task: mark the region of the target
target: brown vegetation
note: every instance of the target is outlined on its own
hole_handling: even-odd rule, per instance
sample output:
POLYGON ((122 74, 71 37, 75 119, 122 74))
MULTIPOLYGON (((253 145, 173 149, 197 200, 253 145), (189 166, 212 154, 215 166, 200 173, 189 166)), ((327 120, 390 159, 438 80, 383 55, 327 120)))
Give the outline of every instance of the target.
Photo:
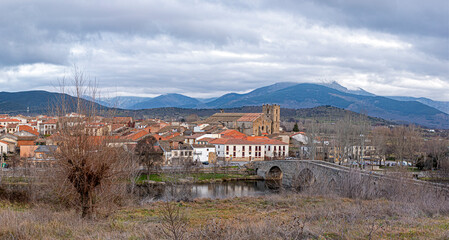
MULTIPOLYGON (((382 199, 376 200, 355 200, 344 198, 311 196, 299 194, 290 194, 251 198, 238 198, 218 200, 201 199, 190 202, 181 202, 176 205, 186 218, 182 229, 184 239, 411 239, 448 239, 449 217, 442 215, 429 215, 414 204, 396 202, 382 199)), ((81 220, 75 211, 67 210, 59 210, 47 205, 32 206, 24 205, 2 205, 0 212, 0 238, 5 239, 173 239, 173 235, 165 235, 163 225, 167 223, 161 213, 168 203, 159 202, 141 207, 127 207, 93 221, 81 220)))

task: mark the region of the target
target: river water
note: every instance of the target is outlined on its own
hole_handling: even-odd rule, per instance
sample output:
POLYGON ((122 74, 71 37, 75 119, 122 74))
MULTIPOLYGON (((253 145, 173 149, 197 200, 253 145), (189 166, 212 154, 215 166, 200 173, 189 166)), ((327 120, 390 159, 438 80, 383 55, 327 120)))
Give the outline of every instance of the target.
POLYGON ((242 180, 240 181, 232 181, 212 183, 198 183, 174 185, 162 185, 158 184, 154 185, 147 185, 139 186, 136 192, 140 197, 155 200, 184 200, 200 198, 207 198, 216 199, 238 197, 255 196, 259 196, 279 193, 280 187, 280 181, 250 180, 242 180))

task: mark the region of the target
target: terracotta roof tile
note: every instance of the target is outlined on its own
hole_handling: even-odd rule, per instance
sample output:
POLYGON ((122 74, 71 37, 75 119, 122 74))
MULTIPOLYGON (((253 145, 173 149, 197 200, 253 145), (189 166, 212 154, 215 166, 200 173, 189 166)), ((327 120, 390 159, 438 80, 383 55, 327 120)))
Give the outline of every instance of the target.
POLYGON ((260 117, 264 115, 263 113, 246 113, 236 121, 245 122, 252 122, 259 118, 260 117))

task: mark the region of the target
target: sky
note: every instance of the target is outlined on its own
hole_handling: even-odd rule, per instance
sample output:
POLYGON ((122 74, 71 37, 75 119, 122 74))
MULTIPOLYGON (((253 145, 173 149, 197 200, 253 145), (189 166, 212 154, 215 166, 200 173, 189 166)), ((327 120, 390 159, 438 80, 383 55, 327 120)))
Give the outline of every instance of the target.
POLYGON ((246 92, 256 88, 280 82, 310 82, 315 83, 336 81, 349 89, 362 88, 375 94, 389 96, 393 95, 421 97, 449 101, 449 1, 445 0, 277 0, 220 1, 216 0, 163 0, 159 1, 143 0, 95 0, 1 0, 0 8, 0 91, 13 91, 40 90, 57 91, 58 82, 63 78, 70 79, 74 66, 83 71, 86 79, 94 81, 102 96, 155 96, 168 93, 179 93, 194 97, 216 97, 229 92, 246 92))

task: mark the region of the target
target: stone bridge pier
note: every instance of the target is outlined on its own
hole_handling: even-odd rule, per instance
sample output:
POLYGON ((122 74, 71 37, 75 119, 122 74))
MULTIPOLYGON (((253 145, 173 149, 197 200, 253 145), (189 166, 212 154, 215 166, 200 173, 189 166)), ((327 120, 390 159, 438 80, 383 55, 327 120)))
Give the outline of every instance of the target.
POLYGON ((255 169, 258 175, 267 180, 277 180, 281 179, 283 185, 289 187, 293 187, 301 189, 316 184, 322 184, 331 187, 337 187, 339 183, 341 183, 343 179, 349 170, 348 168, 333 164, 321 161, 303 160, 276 160, 274 161, 267 161, 253 162, 251 167, 255 169))

